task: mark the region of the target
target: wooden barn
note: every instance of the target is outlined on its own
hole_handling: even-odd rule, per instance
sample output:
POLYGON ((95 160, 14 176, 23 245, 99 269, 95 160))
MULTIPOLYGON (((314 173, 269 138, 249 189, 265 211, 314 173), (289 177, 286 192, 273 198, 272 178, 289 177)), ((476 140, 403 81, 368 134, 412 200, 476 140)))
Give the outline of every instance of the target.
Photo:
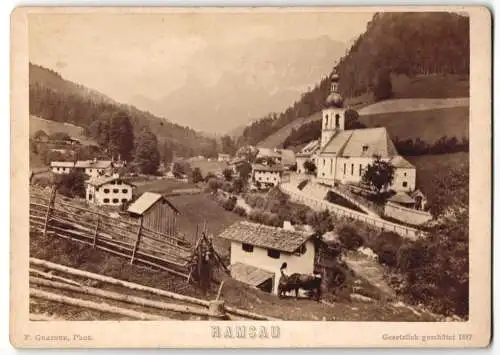
POLYGON ((163 196, 160 194, 149 192, 145 192, 135 201, 128 207, 127 211, 131 216, 139 219, 142 218, 142 227, 148 229, 168 235, 177 235, 177 228, 176 217, 180 212, 163 196))

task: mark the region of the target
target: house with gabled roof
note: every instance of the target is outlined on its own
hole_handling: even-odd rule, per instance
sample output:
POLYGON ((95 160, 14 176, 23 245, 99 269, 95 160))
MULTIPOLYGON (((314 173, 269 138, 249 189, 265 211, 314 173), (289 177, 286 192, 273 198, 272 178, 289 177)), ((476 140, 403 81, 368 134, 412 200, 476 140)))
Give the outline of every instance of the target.
POLYGON ((231 249, 230 264, 231 276, 236 279, 252 286, 271 293, 277 293, 278 284, 281 274, 280 268, 283 263, 287 262, 287 274, 297 273, 310 274, 314 272, 315 251, 314 232, 297 231, 292 228, 278 228, 245 221, 239 221, 230 226, 221 233, 218 237, 231 241, 231 249))
POLYGON ((93 177, 86 182, 86 199, 88 203, 100 206, 104 205, 109 206, 121 206, 132 200, 133 192, 135 185, 122 179, 117 175, 112 176, 107 176, 93 177))
POLYGON ((416 177, 416 168, 399 155, 385 127, 345 130, 345 110, 342 97, 338 91, 338 75, 333 74, 331 78, 331 92, 327 99, 322 114, 322 130, 319 149, 317 156, 317 179, 326 184, 333 185, 337 183, 357 183, 361 182, 365 169, 375 161, 376 157, 391 162, 395 168, 395 173, 391 188, 396 191, 411 191, 415 189, 416 177))

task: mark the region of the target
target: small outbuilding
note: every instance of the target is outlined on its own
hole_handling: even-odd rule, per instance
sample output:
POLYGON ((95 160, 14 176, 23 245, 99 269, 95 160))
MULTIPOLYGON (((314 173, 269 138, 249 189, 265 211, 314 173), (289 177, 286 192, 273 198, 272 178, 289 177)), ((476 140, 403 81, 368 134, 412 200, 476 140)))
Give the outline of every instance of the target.
POLYGON ((149 192, 145 192, 128 207, 127 211, 131 216, 142 220, 142 226, 147 229, 168 235, 177 235, 177 223, 176 218, 179 213, 178 209, 166 198, 161 194, 149 192))

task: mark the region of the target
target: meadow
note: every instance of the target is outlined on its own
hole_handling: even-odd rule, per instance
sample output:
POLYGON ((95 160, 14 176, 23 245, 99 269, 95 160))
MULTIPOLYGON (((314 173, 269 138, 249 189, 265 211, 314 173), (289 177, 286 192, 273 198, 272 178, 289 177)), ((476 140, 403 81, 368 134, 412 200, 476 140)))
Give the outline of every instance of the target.
POLYGON ((85 136, 83 128, 69 123, 53 121, 44 119, 30 114, 29 127, 29 133, 31 138, 37 130, 42 130, 49 135, 56 132, 62 132, 66 133, 70 136, 79 139, 82 144, 87 145, 96 145, 95 141, 85 136))

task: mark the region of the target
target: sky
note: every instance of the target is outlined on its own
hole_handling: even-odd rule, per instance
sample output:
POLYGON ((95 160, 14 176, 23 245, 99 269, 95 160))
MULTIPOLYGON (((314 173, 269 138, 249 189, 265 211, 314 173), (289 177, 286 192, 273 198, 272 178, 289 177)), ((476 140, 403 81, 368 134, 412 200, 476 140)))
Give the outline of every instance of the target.
POLYGON ((210 70, 193 73, 189 64, 195 59, 199 64, 200 58, 193 58, 211 47, 229 48, 261 39, 288 40, 314 38, 326 35, 336 40, 348 43, 364 31, 374 13, 360 12, 345 13, 308 11, 295 11, 281 13, 260 11, 228 13, 223 11, 200 12, 148 13, 53 13, 31 14, 29 19, 30 61, 57 71, 65 78, 97 90, 120 102, 128 103, 137 95, 156 100, 183 86, 188 78, 196 75, 197 79, 216 82, 224 71, 224 67, 217 68, 217 63, 210 63, 210 70))

